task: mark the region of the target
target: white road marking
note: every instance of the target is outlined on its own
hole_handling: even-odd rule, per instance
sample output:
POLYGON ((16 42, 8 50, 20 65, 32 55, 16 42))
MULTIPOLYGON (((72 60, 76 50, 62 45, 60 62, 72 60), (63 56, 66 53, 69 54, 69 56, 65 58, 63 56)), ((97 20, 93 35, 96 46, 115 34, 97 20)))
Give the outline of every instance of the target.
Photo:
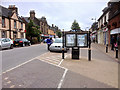
POLYGON ((12 85, 11 87, 10 85, 10 88, 14 88, 15 86, 16 85, 12 85))
MULTIPOLYGON (((61 64, 64 60, 63 58, 60 63, 57 65, 60 66, 61 64)), ((66 54, 65 59, 67 56, 66 54)))
POLYGON ((60 63, 57 65, 60 66, 61 64, 64 60, 63 58, 60 63))
POLYGON ((42 60, 39 59, 40 61, 50 64, 63 69, 67 69, 65 67, 59 66, 50 62, 49 62, 42 60))
POLYGON ((12 82, 10 81, 6 82, 9 84, 12 82))
MULTIPOLYGON (((1 75, 13 70, 17 68, 30 62, 38 58, 40 56, 38 56, 25 62, 14 67, 9 69, 4 72, 1 73, 3 74, 0 74, 1 75)), ((45 53, 41 55, 47 54, 45 53)))
POLYGON ((60 89, 62 85, 64 80, 68 70, 69 69, 65 69, 65 70, 61 79, 58 85, 57 90, 61 90, 60 89))
POLYGON ((8 77, 7 77, 5 78, 4 79, 4 80, 8 80, 8 77))

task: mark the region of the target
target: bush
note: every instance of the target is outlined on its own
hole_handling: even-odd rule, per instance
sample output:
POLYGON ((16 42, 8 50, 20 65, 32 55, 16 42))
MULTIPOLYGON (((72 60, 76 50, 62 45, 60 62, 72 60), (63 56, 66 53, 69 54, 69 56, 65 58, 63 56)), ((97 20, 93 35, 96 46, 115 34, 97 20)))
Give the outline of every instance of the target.
POLYGON ((32 44, 37 44, 38 42, 38 41, 37 37, 33 37, 32 42, 32 44))

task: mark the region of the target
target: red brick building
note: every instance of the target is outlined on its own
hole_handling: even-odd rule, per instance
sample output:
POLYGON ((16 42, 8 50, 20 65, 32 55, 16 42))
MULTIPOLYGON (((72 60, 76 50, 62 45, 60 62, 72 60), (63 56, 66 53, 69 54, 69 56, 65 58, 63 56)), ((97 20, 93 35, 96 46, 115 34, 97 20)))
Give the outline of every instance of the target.
POLYGON ((109 40, 109 46, 110 44, 111 38, 114 34, 116 41, 117 39, 117 38, 120 33, 120 2, 109 2, 108 5, 110 7, 109 20, 109 26, 108 24, 109 32, 109 38, 108 36, 109 40))

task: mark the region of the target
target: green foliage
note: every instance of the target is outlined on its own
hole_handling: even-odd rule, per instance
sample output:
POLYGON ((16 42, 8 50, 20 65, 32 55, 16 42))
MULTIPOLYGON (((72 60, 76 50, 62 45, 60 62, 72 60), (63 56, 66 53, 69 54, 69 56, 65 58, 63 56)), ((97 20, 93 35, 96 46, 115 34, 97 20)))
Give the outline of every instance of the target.
POLYGON ((62 36, 62 33, 59 31, 56 32, 56 33, 59 38, 63 37, 62 36))
POLYGON ((74 22, 72 24, 71 29, 74 30, 80 30, 80 28, 78 23, 75 19, 74 22))
MULTIPOLYGON (((32 20, 29 20, 31 21, 27 24, 26 33, 27 37, 30 37, 30 41, 33 42, 32 37, 37 37, 38 38, 39 37, 40 38, 41 31, 39 29, 40 27, 34 24, 32 20)), ((38 41, 40 41, 39 38, 38 41)))

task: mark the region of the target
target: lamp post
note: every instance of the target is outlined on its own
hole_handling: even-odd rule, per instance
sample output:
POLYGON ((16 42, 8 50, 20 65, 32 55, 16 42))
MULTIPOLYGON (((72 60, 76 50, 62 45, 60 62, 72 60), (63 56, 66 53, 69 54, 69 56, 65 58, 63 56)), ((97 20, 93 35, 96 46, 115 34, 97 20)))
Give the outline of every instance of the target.
POLYGON ((64 30, 63 28, 62 37, 62 45, 63 43, 62 50, 62 59, 64 59, 64 30))

